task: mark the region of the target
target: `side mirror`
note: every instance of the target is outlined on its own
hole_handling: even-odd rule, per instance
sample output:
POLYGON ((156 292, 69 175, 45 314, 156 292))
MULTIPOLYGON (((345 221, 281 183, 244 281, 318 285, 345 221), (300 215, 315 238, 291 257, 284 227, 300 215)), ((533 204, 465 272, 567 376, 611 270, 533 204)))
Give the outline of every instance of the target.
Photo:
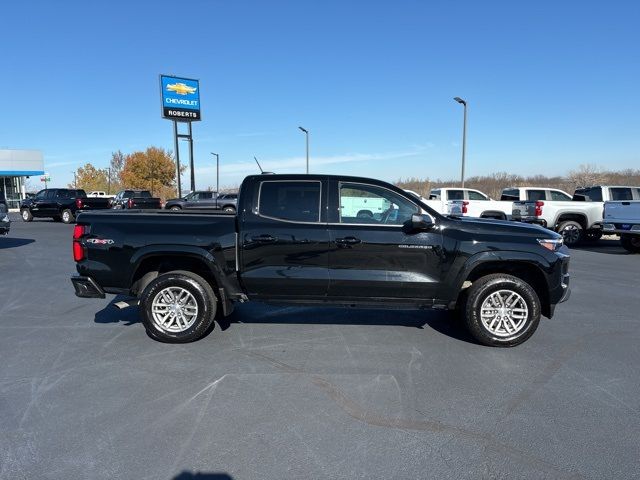
POLYGON ((429 215, 425 214, 413 214, 411 218, 411 226, 414 231, 426 231, 431 229, 434 225, 433 219, 429 215))

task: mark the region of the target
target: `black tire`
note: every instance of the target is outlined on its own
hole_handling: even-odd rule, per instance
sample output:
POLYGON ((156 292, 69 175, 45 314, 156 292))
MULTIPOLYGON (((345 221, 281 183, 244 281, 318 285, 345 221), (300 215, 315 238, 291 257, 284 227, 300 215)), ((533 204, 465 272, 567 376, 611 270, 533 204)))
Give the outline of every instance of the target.
POLYGON ((584 240, 587 241, 594 242, 600 240, 603 235, 602 231, 596 230, 591 230, 586 232, 584 236, 584 240))
POLYGON ((64 209, 61 213, 61 218, 63 223, 68 224, 72 223, 76 220, 72 212, 68 209, 64 209))
POLYGON ((30 211, 29 209, 25 208, 21 210, 21 217, 24 222, 30 222, 33 220, 33 216, 30 211))
MULTIPOLYGON (((506 274, 491 274, 477 280, 469 287, 465 304, 463 308, 464 320, 469 333, 480 343, 487 346, 506 347, 512 347, 522 343, 532 336, 539 324, 541 309, 540 301, 536 292, 527 282, 519 278, 506 274), (515 292, 519 297, 514 305, 514 299, 510 303, 522 311, 526 303, 526 312, 517 312, 526 314, 519 323, 517 318, 514 323, 510 323, 506 320, 501 320, 499 308, 488 307, 497 312, 493 319, 484 320, 491 323, 486 326, 481 317, 482 307, 485 302, 491 303, 490 296, 495 295, 510 298, 510 294, 515 292), (493 323, 497 322, 493 330, 489 328, 493 323), (512 328, 514 333, 508 332, 512 328), (506 327, 501 329, 501 325, 506 327)), ((503 310, 502 314, 512 315, 503 310)))
POLYGON ((183 209, 179 206, 175 205, 169 208, 169 210, 174 211, 179 211, 183 209))
POLYGON ((225 206, 223 209, 224 212, 234 213, 236 212, 236 208, 232 206, 225 206))
MULTIPOLYGON (((149 283, 140 296, 140 309, 143 323, 148 334, 156 340, 168 343, 185 343, 197 340, 204 336, 213 324, 217 309, 217 299, 211 286, 205 279, 198 275, 187 271, 173 271, 159 276, 149 283), (189 293, 197 305, 197 310, 194 321, 182 331, 171 331, 160 326, 153 314, 152 309, 153 303, 162 291, 169 288, 183 289, 189 293)), ((174 326, 170 323, 169 327, 174 326)))
POLYGON ((557 232, 563 236, 564 244, 570 247, 579 244, 583 238, 584 234, 584 230, 581 224, 576 221, 570 220, 562 222, 558 225, 557 232))
POLYGON ((620 237, 621 244, 624 249, 631 253, 640 253, 640 236, 634 235, 622 234, 620 237))

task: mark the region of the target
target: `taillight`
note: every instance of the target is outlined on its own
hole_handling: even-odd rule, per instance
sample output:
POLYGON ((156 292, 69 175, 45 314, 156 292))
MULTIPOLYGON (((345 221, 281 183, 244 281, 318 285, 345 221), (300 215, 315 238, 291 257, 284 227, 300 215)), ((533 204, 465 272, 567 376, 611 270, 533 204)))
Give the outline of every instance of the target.
POLYGON ((79 262, 85 258, 85 249, 81 243, 81 239, 88 231, 89 227, 84 225, 75 225, 73 233, 73 255, 74 261, 79 262))
POLYGON ((83 208, 83 204, 81 199, 79 198, 78 197, 75 201, 76 205, 78 209, 82 209, 83 208))
POLYGON ((128 208, 132 209, 134 205, 134 201, 133 198, 129 198, 127 204, 128 204, 128 208))
POLYGON ((544 202, 542 201, 536 201, 535 204, 535 210, 534 215, 537 217, 542 216, 542 207, 544 206, 544 202))
POLYGON ((462 204, 462 215, 467 214, 468 210, 468 206, 469 202, 467 201, 463 201, 462 204))

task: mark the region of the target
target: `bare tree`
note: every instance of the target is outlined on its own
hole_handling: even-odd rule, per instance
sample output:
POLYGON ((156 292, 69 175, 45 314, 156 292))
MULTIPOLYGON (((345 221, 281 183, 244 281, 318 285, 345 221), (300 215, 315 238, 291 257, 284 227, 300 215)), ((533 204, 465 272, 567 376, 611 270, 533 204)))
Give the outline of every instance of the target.
POLYGON ((575 170, 569 171, 567 178, 568 183, 575 189, 596 185, 601 183, 605 175, 603 173, 601 169, 597 165, 591 164, 582 164, 575 170))

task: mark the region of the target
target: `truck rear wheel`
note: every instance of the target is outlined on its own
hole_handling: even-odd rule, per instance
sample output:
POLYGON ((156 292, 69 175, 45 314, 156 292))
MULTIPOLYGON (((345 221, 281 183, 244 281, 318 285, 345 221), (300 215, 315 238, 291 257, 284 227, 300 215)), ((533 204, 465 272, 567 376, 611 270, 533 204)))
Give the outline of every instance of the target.
POLYGON ((70 209, 66 209, 61 212, 61 218, 63 222, 63 223, 68 224, 74 222, 75 218, 73 214, 70 209))
POLYGON ((518 345, 524 342, 533 335, 539 324, 541 308, 540 300, 534 289, 526 282, 520 278, 505 274, 491 274, 477 280, 469 287, 465 304, 463 308, 464 319, 469 332, 479 343, 489 346, 510 347, 518 345))
POLYGON ((560 223, 556 231, 563 236, 564 244, 570 247, 578 244, 582 240, 584 231, 582 225, 576 221, 572 220, 568 220, 560 223))
POLYGON ((199 275, 185 271, 173 271, 159 276, 149 283, 140 297, 140 305, 143 322, 148 334, 153 338, 160 341, 170 343, 184 343, 197 340, 203 336, 213 324, 217 308, 217 299, 209 283, 199 275))
POLYGON ((624 234, 620 236, 621 245, 625 249, 631 253, 640 253, 640 236, 624 234))

